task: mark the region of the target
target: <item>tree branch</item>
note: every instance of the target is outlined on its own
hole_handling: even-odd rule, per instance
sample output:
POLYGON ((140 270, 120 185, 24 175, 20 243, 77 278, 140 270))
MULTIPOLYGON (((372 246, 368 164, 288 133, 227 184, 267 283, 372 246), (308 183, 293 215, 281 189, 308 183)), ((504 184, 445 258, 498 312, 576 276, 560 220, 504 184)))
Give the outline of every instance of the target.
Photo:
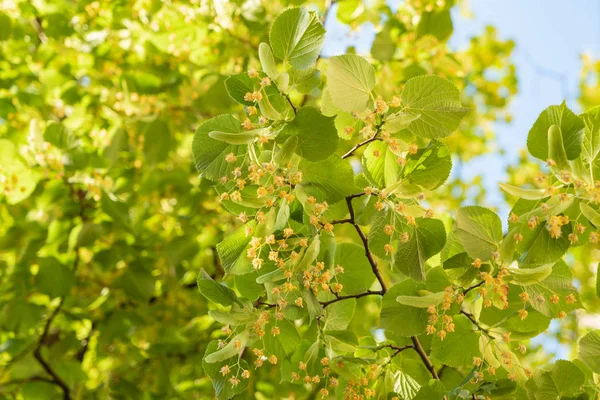
POLYGON ((412 336, 411 339, 413 343, 414 348, 420 357, 422 361, 433 377, 434 379, 439 380, 439 377, 435 368, 429 358, 427 354, 424 350, 420 342, 416 336, 412 336))
POLYGON ((291 100, 290 96, 287 94, 283 97, 285 97, 292 108, 295 115, 296 113, 297 115, 297 109, 296 107, 291 100))
POLYGON ((52 383, 53 383, 61 388, 63 392, 63 398, 67 400, 71 399, 69 386, 65 382, 52 368, 43 358, 41 352, 41 348, 44 343, 46 338, 49 334, 50 328, 54 319, 58 314, 64 303, 64 298, 61 298, 58 305, 47 320, 43 331, 33 352, 34 357, 42 367, 52 378, 52 383))
POLYGON ((368 291, 361 293, 352 295, 336 296, 336 298, 328 301, 321 302, 322 307, 326 307, 336 302, 348 299, 355 298, 355 299, 371 295, 378 295, 382 296, 384 294, 383 290, 375 291, 368 290, 368 291))
POLYGON ((369 138, 357 144, 350 150, 342 156, 342 159, 348 158, 348 157, 352 156, 355 151, 371 142, 381 139, 378 136, 379 132, 378 128, 375 133, 369 138))

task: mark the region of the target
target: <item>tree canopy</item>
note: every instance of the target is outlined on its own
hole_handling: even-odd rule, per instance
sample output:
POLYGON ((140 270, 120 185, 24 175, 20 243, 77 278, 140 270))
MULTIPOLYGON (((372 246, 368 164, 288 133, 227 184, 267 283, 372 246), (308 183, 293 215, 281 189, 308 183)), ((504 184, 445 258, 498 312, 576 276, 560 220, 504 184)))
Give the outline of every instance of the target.
MULTIPOLYGON (((595 101, 597 89, 582 80, 581 115, 562 103, 543 109, 528 134, 527 155, 508 171, 508 181, 500 185, 512 207, 508 216, 466 201, 472 188, 480 191, 474 198, 481 205, 486 195, 479 181, 464 182, 452 167, 487 152, 493 142, 493 122, 511 122, 507 106, 517 89, 511 41, 503 41, 491 26, 460 52, 449 48, 454 1, 407 1, 394 10, 384 1, 267 2, 198 0, 187 2, 5 2, 0 17, 0 398, 33 399, 311 398, 378 399, 594 399, 600 391, 600 331, 580 327, 579 320, 600 308, 596 267, 600 229, 600 114, 595 101), (371 22, 378 30, 368 55, 349 47, 334 55, 323 50, 331 20, 355 30, 371 22), (551 336, 571 343, 571 359, 553 361, 542 343, 551 336)), ((597 66, 589 60, 583 74, 594 74, 597 66)))

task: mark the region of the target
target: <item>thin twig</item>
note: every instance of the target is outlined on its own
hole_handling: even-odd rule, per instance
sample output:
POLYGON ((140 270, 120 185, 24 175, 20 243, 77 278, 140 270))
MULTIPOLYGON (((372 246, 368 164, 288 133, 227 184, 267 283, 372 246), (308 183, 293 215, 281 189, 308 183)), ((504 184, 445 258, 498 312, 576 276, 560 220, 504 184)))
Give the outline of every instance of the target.
POLYGON ((420 357, 422 361, 433 377, 434 379, 439 380, 439 377, 436 370, 422 346, 420 342, 416 336, 412 336, 411 339, 413 343, 414 348, 420 357))
POLYGON ((360 148, 372 142, 381 139, 378 137, 379 131, 378 129, 371 137, 357 144, 350 150, 342 156, 342 159, 348 158, 348 157, 352 156, 354 152, 358 150, 360 148))
POLYGON ((61 298, 58 305, 47 320, 43 331, 33 352, 35 358, 42 367, 52 378, 53 383, 61 388, 63 392, 63 398, 66 400, 70 400, 70 390, 68 386, 65 382, 52 368, 43 358, 41 352, 41 348, 45 340, 48 335, 53 321, 59 312, 64 303, 64 298, 61 298))
POLYGON ((371 295, 377 295, 381 296, 384 294, 383 290, 373 291, 369 290, 358 294, 350 295, 338 296, 334 299, 327 301, 321 302, 322 307, 326 307, 336 302, 348 299, 355 298, 355 299, 371 295))
POLYGON ((287 94, 286 93, 285 97, 292 108, 295 115, 296 113, 297 115, 297 109, 291 100, 289 95, 287 94))

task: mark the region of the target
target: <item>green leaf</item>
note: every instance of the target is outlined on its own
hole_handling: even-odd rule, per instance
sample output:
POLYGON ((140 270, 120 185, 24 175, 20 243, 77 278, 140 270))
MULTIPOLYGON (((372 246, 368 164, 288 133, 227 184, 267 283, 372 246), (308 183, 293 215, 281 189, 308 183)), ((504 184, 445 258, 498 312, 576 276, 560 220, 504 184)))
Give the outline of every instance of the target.
POLYGON ((442 41, 448 39, 451 35, 453 31, 453 25, 449 8, 438 9, 438 10, 423 12, 417 26, 417 37, 419 38, 427 35, 431 35, 442 41))
POLYGON ((256 220, 252 220, 240 227, 233 233, 228 236, 216 246, 220 261, 225 272, 229 274, 242 275, 253 270, 249 261, 246 255, 246 248, 252 237, 251 235, 246 236, 245 229, 248 227, 254 230, 256 227, 256 220))
POLYGON ((286 125, 277 137, 277 141, 283 141, 295 135, 298 139, 298 143, 295 149, 297 154, 310 161, 320 161, 326 159, 336 151, 338 142, 338 136, 334 121, 335 117, 327 117, 322 114, 315 107, 303 107, 298 109, 296 116, 293 121, 286 125))
POLYGON ((348 326, 353 318, 356 306, 356 299, 347 299, 349 300, 340 301, 332 304, 325 308, 326 312, 325 320, 323 330, 345 330, 348 326))
POLYGON ((343 199, 349 195, 361 191, 356 186, 354 182, 354 173, 349 163, 335 154, 322 161, 314 162, 303 160, 300 162, 299 169, 303 174, 303 178, 301 185, 307 192, 315 197, 319 202, 326 201, 330 204, 332 204, 343 199))
POLYGON ((237 295, 233 290, 222 284, 216 282, 209 276, 203 268, 198 276, 197 283, 200 293, 209 301, 220 304, 224 306, 229 306, 233 304, 237 301, 237 295))
POLYGON ((557 360, 551 372, 552 379, 559 395, 560 396, 571 396, 579 392, 585 381, 585 376, 581 369, 571 362, 564 360, 557 360))
POLYGON ((543 189, 523 189, 515 186, 500 182, 499 184, 500 188, 510 195, 518 197, 523 199, 530 200, 538 200, 547 197, 546 191, 543 189))
POLYGON ((277 79, 278 75, 277 67, 275 61, 273 54, 270 47, 267 43, 261 42, 258 51, 259 57, 263 71, 273 80, 277 79))
POLYGON ((52 298, 61 297, 68 295, 72 287, 76 282, 75 276, 70 268, 64 265, 54 258, 43 258, 39 260, 39 269, 36 280, 38 289, 52 298))
POLYGON ((444 226, 441 220, 426 218, 416 218, 416 226, 409 226, 409 240, 405 243, 399 242, 397 251, 395 255, 395 266, 404 274, 409 277, 419 280, 425 280, 425 262, 430 258, 441 251, 444 246, 446 239, 446 234, 444 226))
POLYGON ((431 380, 427 386, 422 386, 416 396, 411 399, 413 400, 441 400, 445 397, 447 390, 444 384, 439 380, 431 380))
POLYGON ((600 264, 599 262, 596 268, 596 294, 600 299, 600 264))
POLYGON ((7 15, 3 13, 0 13, 0 41, 5 41, 9 39, 10 39, 11 35, 12 27, 12 22, 11 18, 7 15))
POLYGON ((551 274, 539 283, 523 286, 523 290, 529 294, 531 306, 544 315, 551 318, 556 318, 560 311, 570 312, 582 306, 580 301, 578 292, 572 283, 572 274, 570 268, 564 261, 561 260, 553 265, 551 274), (550 297, 555 294, 559 296, 559 302, 555 304, 550 301, 550 297), (569 304, 565 299, 570 295, 574 296, 576 302, 569 304))
POLYGON ((581 212, 585 218, 587 218, 590 223, 596 227, 600 227, 600 213, 599 213, 593 208, 586 203, 582 202, 580 202, 580 208, 581 212))
POLYGON ((59 123, 51 122, 46 127, 44 134, 44 141, 51 143, 52 145, 61 149, 66 149, 74 145, 74 138, 64 125, 59 123))
POLYGON ((239 103, 248 106, 252 106, 256 103, 244 99, 246 93, 251 93, 260 88, 259 80, 251 78, 247 73, 239 73, 241 74, 232 75, 228 77, 225 81, 225 85, 227 92, 232 99, 239 103))
POLYGON ((411 79, 406 83, 401 95, 405 107, 405 111, 413 115, 419 115, 419 118, 410 123, 408 129, 416 135, 428 138, 441 138, 450 135, 459 125, 461 120, 468 111, 460 105, 460 94, 457 88, 449 81, 443 78, 435 76, 420 76, 411 79))
POLYGON ((382 328, 391 333, 404 337, 416 336, 424 332, 427 325, 428 314, 426 309, 413 307, 401 304, 396 301, 397 297, 401 295, 415 296, 419 296, 419 291, 425 289, 425 284, 422 282, 417 282, 411 279, 407 279, 391 287, 383 297, 381 314, 380 315, 380 324, 382 328))
POLYGON ((404 178, 409 184, 418 186, 423 191, 431 191, 441 186, 449 177, 452 166, 452 160, 448 148, 442 143, 433 139, 426 148, 421 148, 413 155, 408 155, 406 164, 403 170, 402 174, 404 178))
POLYGON ((293 69, 289 70, 289 74, 290 84, 289 82, 290 89, 294 89, 303 94, 308 94, 315 88, 319 85, 321 81, 320 72, 315 68, 311 68, 304 70, 299 70, 293 69))
POLYGON ((334 105, 343 111, 348 112, 361 112, 365 110, 376 82, 374 69, 367 60, 359 56, 351 54, 332 57, 329 60, 329 65, 326 73, 329 92, 332 101, 334 105))
POLYGON ((480 332, 475 330, 471 321, 463 314, 453 316, 453 320, 455 324, 455 332, 448 332, 446 337, 443 341, 437 335, 432 339, 431 356, 443 363, 449 366, 454 367, 468 366, 473 364, 473 357, 481 356, 479 345, 480 332))
POLYGON ((573 231, 570 224, 563 226, 561 238, 552 238, 546 226, 546 221, 538 225, 532 230, 526 227, 520 231, 524 239, 517 245, 517 251, 522 254, 521 262, 525 264, 536 265, 540 265, 554 262, 564 255, 570 245, 568 235, 573 231))
POLYGON ((415 114, 407 113, 399 111, 399 112, 390 115, 386 118, 385 123, 385 130, 391 133, 395 133, 407 128, 414 121, 420 118, 420 114, 415 114))
POLYGON ((170 132, 169 125, 164 121, 157 119, 146 125, 144 132, 145 137, 144 146, 144 155, 146 160, 151 164, 155 164, 167 160, 172 143, 172 133, 170 132))
POLYGON ((586 364, 592 371, 596 373, 600 373, 600 330, 596 330, 590 332, 583 337, 579 342, 579 354, 578 358, 586 364))
POLYGON ((302 70, 310 67, 316 60, 323 46, 325 38, 325 30, 321 24, 316 13, 303 8, 292 8, 285 11, 278 16, 273 23, 269 34, 271 46, 274 54, 285 62, 289 62, 294 68, 302 70))
POLYGON ((210 342, 206 349, 202 363, 202 366, 207 376, 211 378, 217 399, 220 400, 225 400, 230 399, 236 395, 244 392, 247 388, 249 380, 240 378, 240 383, 236 386, 232 386, 229 380, 231 376, 236 376, 240 377, 242 372, 247 369, 249 369, 246 361, 242 359, 224 361, 216 363, 206 363, 205 358, 218 351, 218 343, 216 340, 210 342), (229 375, 223 376, 220 370, 224 365, 228 365, 230 369, 229 375))
POLYGON ((117 287, 121 288, 124 291, 128 298, 131 298, 141 302, 146 302, 151 298, 154 293, 155 287, 155 279, 149 270, 141 265, 137 264, 131 264, 126 269, 124 273, 117 280, 117 287))
POLYGON ((9 204, 16 204, 29 197, 34 190, 41 177, 38 172, 29 168, 21 158, 16 147, 13 142, 7 139, 0 139, 0 174, 6 178, 6 182, 3 186, 10 189, 9 191, 5 190, 3 192, 9 204))
POLYGON ((369 262, 365 255, 365 251, 363 247, 354 243, 341 243, 336 246, 334 262, 335 266, 340 265, 344 268, 344 272, 337 275, 337 281, 343 285, 342 294, 355 294, 363 292, 370 288, 375 278, 371 272, 371 267, 369 262))
POLYGON ((197 129, 193 139, 192 150, 195 166, 202 177, 213 180, 229 175, 234 168, 233 163, 226 163, 225 156, 230 153, 237 154, 238 146, 230 145, 224 142, 216 140, 210 137, 209 133, 213 131, 218 131, 232 133, 238 133, 242 132, 241 124, 239 120, 230 115, 222 115, 213 118, 205 122, 197 129))
POLYGON ((583 121, 585 126, 582 144, 581 159, 582 162, 587 165, 588 171, 583 177, 587 180, 587 174, 591 174, 588 183, 593 183, 600 175, 600 164, 598 158, 600 154, 600 106, 596 106, 586 112, 580 116, 583 121))
POLYGON ((387 187, 397 182, 400 176, 400 166, 397 161, 397 156, 392 152, 387 143, 381 141, 377 141, 369 144, 363 155, 363 163, 365 168, 365 172, 378 187, 387 187))
POLYGON ((478 206, 461 207, 457 212, 455 219, 454 232, 468 254, 473 259, 478 258, 484 261, 491 259, 492 252, 498 248, 502 237, 502 226, 500 218, 492 211, 486 208, 478 206))
POLYGON ((576 159, 581 152, 582 146, 584 122, 567 107, 565 101, 559 106, 550 106, 539 115, 528 135, 527 146, 530 153, 537 158, 546 161, 550 156, 548 144, 550 139, 548 137, 550 126, 555 125, 559 127, 562 133, 563 145, 567 159, 572 160, 576 159))

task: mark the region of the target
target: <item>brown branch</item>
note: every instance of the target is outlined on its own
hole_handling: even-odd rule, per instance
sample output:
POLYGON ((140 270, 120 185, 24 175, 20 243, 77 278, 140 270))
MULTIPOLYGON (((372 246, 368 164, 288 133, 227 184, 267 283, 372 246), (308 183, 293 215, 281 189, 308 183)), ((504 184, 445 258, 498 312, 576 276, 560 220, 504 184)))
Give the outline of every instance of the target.
POLYGON ((354 227, 360 238, 363 244, 365 250, 365 254, 368 260, 371 267, 372 271, 376 277, 381 287, 382 295, 386 293, 387 289, 386 285, 380 272, 377 263, 374 258, 369 248, 368 239, 356 221, 354 209, 352 203, 352 199, 364 195, 364 193, 353 195, 346 197, 346 201, 350 216, 349 221, 354 227))
POLYGON ((52 378, 52 383, 53 383, 61 388, 63 392, 63 398, 67 400, 71 399, 69 386, 65 382, 42 357, 41 350, 46 338, 49 334, 50 328, 54 319, 58 314, 64 303, 64 298, 61 298, 58 305, 47 320, 43 331, 33 352, 34 357, 42 367, 52 378))
POLYGON ((478 283, 468 288, 463 291, 463 295, 468 293, 470 291, 475 289, 479 287, 485 283, 483 280, 478 283))
POLYGON ((285 97, 292 108, 295 115, 296 113, 297 115, 297 109, 296 107, 291 100, 290 96, 287 94, 283 97, 285 97))
POLYGON ((371 295, 377 295, 381 296, 384 294, 383 290, 374 291, 368 290, 368 291, 361 293, 352 295, 336 296, 336 298, 328 301, 321 302, 322 307, 326 307, 331 304, 344 300, 354 298, 356 299, 371 295))
POLYGON ((350 150, 342 156, 342 159, 348 158, 348 157, 352 156, 354 152, 358 150, 360 148, 372 142, 380 139, 378 136, 379 132, 378 128, 375 133, 369 138, 357 144, 350 150))
POLYGON ((422 361, 433 377, 434 379, 439 380, 439 377, 435 368, 429 358, 427 354, 424 350, 417 337, 412 335, 411 339, 413 343, 414 348, 420 357, 422 361))

